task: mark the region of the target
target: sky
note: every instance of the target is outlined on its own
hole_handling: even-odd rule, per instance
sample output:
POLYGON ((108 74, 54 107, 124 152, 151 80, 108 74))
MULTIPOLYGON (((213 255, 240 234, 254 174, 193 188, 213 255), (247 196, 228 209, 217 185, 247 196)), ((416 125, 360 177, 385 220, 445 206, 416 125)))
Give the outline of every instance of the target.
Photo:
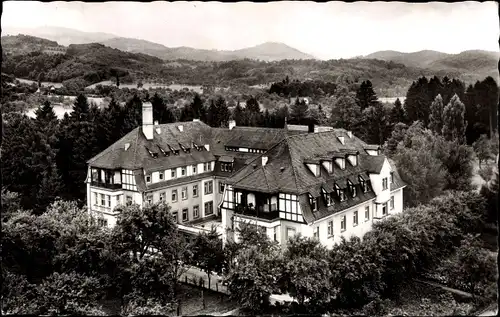
POLYGON ((346 58, 363 55, 382 50, 394 50, 404 52, 412 52, 422 50, 433 50, 449 53, 458 53, 465 50, 478 49, 499 51, 499 29, 498 6, 496 2, 422 3, 384 2, 327 2, 323 3, 287 1, 262 3, 243 2, 233 3, 207 2, 105 2, 101 3, 61 2, 7 1, 3 3, 2 26, 33 28, 43 26, 54 26, 70 28, 88 32, 101 32, 114 34, 118 36, 142 39, 173 47, 184 46, 207 49, 232 50, 253 46, 266 42, 281 42, 321 59, 346 58))

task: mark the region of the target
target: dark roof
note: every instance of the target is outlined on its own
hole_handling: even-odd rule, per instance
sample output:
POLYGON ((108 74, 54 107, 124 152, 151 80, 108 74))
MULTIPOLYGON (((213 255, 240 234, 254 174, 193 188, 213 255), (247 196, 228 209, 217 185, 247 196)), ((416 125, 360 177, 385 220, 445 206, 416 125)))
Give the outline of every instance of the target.
POLYGON ((238 127, 238 126, 229 131, 230 137, 225 141, 224 146, 234 147, 238 147, 268 150, 286 137, 287 134, 296 133, 301 131, 292 131, 288 132, 283 129, 268 128, 248 127, 238 127))
POLYGON ((388 159, 389 163, 391 166, 393 173, 393 181, 390 185, 390 190, 392 191, 402 188, 408 185, 403 181, 398 172, 396 166, 395 162, 391 159, 388 159))
MULTIPOLYGON (((308 202, 301 206, 303 210, 304 219, 309 222, 322 218, 336 212, 374 198, 375 194, 371 191, 363 193, 358 179, 359 175, 369 183, 370 179, 368 173, 379 173, 385 161, 385 156, 359 155, 358 165, 352 166, 347 160, 343 171, 335 163, 331 175, 320 164, 320 176, 315 176, 304 164, 308 162, 319 163, 321 159, 333 158, 337 154, 342 153, 341 158, 348 154, 357 153, 360 149, 364 149, 365 143, 355 136, 349 137, 346 131, 341 129, 331 131, 290 136, 265 153, 257 157, 230 178, 227 182, 237 188, 270 193, 283 192, 299 195, 299 201, 308 202), (348 179, 357 189, 357 197, 350 197, 344 202, 336 201, 334 205, 329 207, 320 204, 319 210, 313 213, 309 208, 308 193, 317 198, 321 196, 321 188, 331 193, 335 183, 342 189, 348 188, 348 179), (268 163, 262 167, 262 156, 268 156, 268 163), (344 136, 345 144, 342 144, 336 136, 344 136)), ((399 176, 395 173, 394 187, 401 185, 399 176)))
POLYGON ((181 122, 183 123, 167 124, 158 125, 154 127, 154 136, 153 140, 147 140, 142 132, 142 128, 138 127, 130 132, 122 138, 87 162, 90 166, 103 168, 116 169, 121 168, 134 170, 135 169, 143 169, 148 172, 198 163, 206 162, 215 160, 213 153, 202 148, 201 152, 192 147, 192 143, 201 144, 209 144, 211 134, 210 127, 201 122, 181 122), (158 158, 153 158, 147 149, 158 154, 158 158), (189 149, 189 153, 186 153, 181 149, 180 144, 189 149), (179 155, 173 155, 170 149, 179 150, 179 155), (170 152, 170 156, 164 156, 160 148, 166 152, 170 152), (183 125, 183 132, 179 131, 178 126, 183 125), (126 142, 131 145, 125 150, 126 142), (159 135, 156 131, 157 127, 161 130, 159 135))

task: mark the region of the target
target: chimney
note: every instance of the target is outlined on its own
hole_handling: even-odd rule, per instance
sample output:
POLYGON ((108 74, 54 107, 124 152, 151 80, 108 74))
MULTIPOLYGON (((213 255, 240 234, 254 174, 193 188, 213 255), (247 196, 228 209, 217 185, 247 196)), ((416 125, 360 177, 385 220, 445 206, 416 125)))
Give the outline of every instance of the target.
POLYGON ((263 156, 262 159, 262 166, 265 166, 267 164, 268 160, 268 156, 263 156))
POLYGON ((180 132, 183 132, 183 125, 180 125, 177 127, 180 132))
POLYGON ((155 126, 159 125, 159 121, 157 120, 155 120, 154 123, 155 126))
POLYGON ((231 120, 228 122, 229 126, 229 130, 231 130, 236 126, 236 122, 235 120, 231 120))
POLYGON ((200 122, 200 119, 194 118, 193 117, 193 122, 200 122))
POLYGON ((352 138, 353 136, 352 131, 347 131, 347 134, 349 138, 352 138))
POLYGON ((154 130, 156 130, 157 134, 161 134, 161 129, 162 128, 158 127, 154 130))
POLYGON ((125 143, 124 150, 127 151, 130 146, 130 143, 125 143))
POLYGON ((208 152, 209 150, 210 152, 210 145, 209 144, 205 144, 204 146, 208 152))
POLYGON ((142 131, 147 140, 152 140, 153 138, 153 110, 152 103, 150 102, 143 102, 142 105, 142 131))

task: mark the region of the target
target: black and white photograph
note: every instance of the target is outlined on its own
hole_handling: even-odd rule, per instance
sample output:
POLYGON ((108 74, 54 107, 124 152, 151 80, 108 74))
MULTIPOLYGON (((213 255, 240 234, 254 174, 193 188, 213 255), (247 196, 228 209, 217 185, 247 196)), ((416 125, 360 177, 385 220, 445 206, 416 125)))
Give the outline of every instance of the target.
POLYGON ((498 110, 500 99, 499 3, 493 1, 435 2, 340 2, 285 1, 267 2, 132 1, 80 2, 3 1, 1 20, 1 211, 1 314, 51 316, 296 316, 496 316, 498 312, 498 163, 499 153, 498 110))

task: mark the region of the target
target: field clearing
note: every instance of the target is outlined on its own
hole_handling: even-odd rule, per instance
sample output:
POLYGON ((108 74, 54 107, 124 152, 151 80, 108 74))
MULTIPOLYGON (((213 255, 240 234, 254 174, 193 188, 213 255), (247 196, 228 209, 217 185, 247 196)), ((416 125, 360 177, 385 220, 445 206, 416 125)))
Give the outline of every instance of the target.
MULTIPOLYGON (((177 84, 172 84, 148 83, 144 83, 142 88, 144 89, 167 88, 178 91, 182 90, 186 88, 194 91, 202 95, 203 91, 202 86, 187 85, 177 84)), ((110 81, 103 81, 86 87, 86 89, 94 89, 98 85, 102 85, 115 86, 114 82, 110 81)), ((133 88, 137 88, 137 83, 131 84, 124 84, 120 84, 120 88, 127 88, 131 89, 133 88)))
MULTIPOLYGON (((42 87, 46 87, 53 86, 56 88, 60 88, 63 86, 62 83, 46 82, 41 82, 42 87)), ((16 78, 20 83, 29 84, 33 84, 33 83, 37 84, 37 81, 30 80, 28 79, 16 78)))
POLYGON ((400 98, 399 99, 403 105, 406 98, 406 97, 402 96, 404 97, 380 97, 378 98, 380 102, 385 103, 389 103, 393 104, 396 100, 396 99, 400 98))

